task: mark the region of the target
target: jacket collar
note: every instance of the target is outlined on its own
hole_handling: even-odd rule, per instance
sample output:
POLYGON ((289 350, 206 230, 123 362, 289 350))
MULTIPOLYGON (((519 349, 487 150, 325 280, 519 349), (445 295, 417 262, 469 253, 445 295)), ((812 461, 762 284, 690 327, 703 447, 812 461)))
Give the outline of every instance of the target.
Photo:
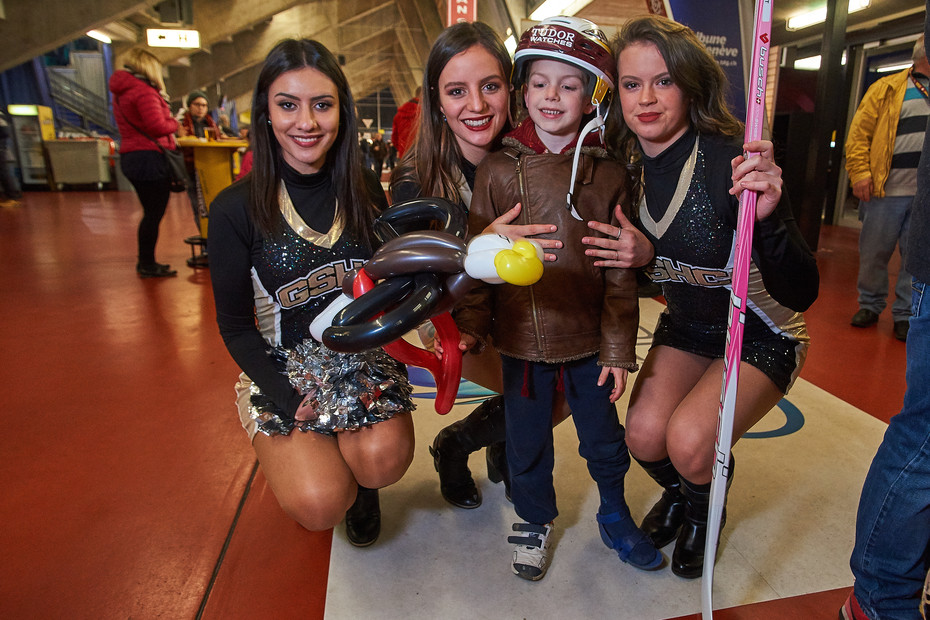
MULTIPOLYGON (((505 136, 502 141, 503 145, 512 147, 524 154, 542 154, 550 152, 543 143, 536 132, 535 125, 531 118, 527 117, 514 129, 505 136)), ((587 134, 582 144, 582 153, 603 158, 607 157, 606 150, 602 147, 597 132, 587 134)), ((578 139, 577 134, 574 139, 564 148, 561 154, 570 155, 574 153, 578 139)))

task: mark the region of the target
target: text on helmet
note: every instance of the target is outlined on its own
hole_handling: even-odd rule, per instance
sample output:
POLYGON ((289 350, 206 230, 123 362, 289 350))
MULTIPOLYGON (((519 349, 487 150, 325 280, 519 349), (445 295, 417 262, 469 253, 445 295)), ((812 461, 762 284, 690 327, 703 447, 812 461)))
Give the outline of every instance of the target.
POLYGON ((555 44, 569 47, 573 46, 573 41, 576 33, 545 26, 541 26, 532 28, 530 39, 530 43, 540 43, 555 44))

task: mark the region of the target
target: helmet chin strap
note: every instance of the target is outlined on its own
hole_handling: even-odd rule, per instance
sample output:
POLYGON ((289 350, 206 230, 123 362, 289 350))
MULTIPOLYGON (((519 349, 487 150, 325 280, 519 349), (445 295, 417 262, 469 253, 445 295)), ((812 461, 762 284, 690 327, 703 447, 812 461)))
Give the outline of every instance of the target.
POLYGON ((582 129, 578 136, 577 142, 573 158, 572 172, 571 177, 569 191, 567 195, 567 208, 575 219, 580 221, 583 219, 578 213, 575 207, 573 194, 582 145, 586 136, 593 131, 600 130, 604 127, 605 122, 600 113, 599 109, 595 115, 582 129))

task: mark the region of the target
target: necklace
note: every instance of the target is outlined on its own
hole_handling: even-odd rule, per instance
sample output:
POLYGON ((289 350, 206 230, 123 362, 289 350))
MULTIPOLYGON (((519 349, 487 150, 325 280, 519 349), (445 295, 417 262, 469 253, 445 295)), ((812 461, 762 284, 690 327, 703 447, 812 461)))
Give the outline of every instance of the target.
POLYGON ((313 244, 330 250, 339 239, 344 229, 344 224, 342 220, 338 206, 338 198, 336 198, 335 216, 330 230, 326 233, 319 232, 307 225, 297 212, 282 180, 279 189, 279 206, 287 224, 303 239, 313 244))

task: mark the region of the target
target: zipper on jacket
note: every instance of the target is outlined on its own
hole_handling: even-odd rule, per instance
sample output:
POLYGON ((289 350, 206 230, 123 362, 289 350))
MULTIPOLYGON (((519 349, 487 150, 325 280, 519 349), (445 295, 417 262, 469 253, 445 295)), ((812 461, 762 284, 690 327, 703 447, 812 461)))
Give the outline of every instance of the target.
MULTIPOLYGON (((522 156, 518 156, 516 164, 516 171, 521 197, 522 210, 525 220, 528 224, 532 223, 530 216, 529 205, 522 164, 522 156)), ((533 285, 528 286, 533 320, 534 335, 538 349, 542 354, 544 350, 540 335, 539 319, 536 305, 533 285)))

